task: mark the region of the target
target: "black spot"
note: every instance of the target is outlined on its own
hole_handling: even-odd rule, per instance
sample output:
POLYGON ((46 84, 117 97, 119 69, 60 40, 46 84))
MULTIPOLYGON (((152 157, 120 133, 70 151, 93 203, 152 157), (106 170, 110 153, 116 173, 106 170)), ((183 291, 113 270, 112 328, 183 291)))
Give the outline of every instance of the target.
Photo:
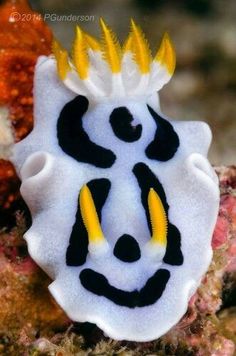
MULTIPOLYGON (((81 213, 79 203, 78 206, 75 221, 70 238, 69 245, 67 249, 66 256, 66 264, 69 266, 79 266, 83 265, 86 261, 87 256, 88 252, 88 238, 87 231, 84 225, 81 213)), ((111 185, 110 180, 104 178, 92 180, 86 184, 91 192, 96 208, 97 213, 100 220, 101 220, 101 214, 102 208, 107 198, 111 185)))
POLYGON ((140 249, 138 243, 132 236, 125 234, 118 239, 114 248, 114 255, 119 259, 124 262, 134 262, 140 259, 141 255, 140 249))
POLYGON ((177 134, 174 130, 173 126, 166 120, 158 115, 151 107, 147 105, 149 111, 156 123, 157 127, 156 133, 154 139, 148 146, 145 151, 148 158, 153 159, 160 161, 167 161, 172 158, 175 154, 179 146, 179 139, 177 134))
POLYGON ((100 168, 108 168, 112 166, 115 161, 116 157, 114 153, 110 150, 100 146, 91 141, 88 135, 84 130, 82 124, 82 118, 88 108, 89 103, 86 97, 81 96, 77 96, 77 97, 65 105, 60 114, 57 124, 57 135, 59 144, 63 151, 78 161, 88 163, 96 166, 100 168))
POLYGON ((129 292, 116 288, 110 285, 106 277, 103 275, 90 269, 83 269, 80 274, 80 280, 83 287, 94 294, 105 297, 113 302, 118 305, 127 307, 132 308, 139 307, 143 307, 154 304, 161 296, 170 277, 170 272, 165 269, 159 269, 152 277, 148 279, 146 284, 140 291, 136 290, 129 292))
POLYGON ((126 292, 111 286, 110 285, 106 277, 101 274, 94 271, 90 269, 84 269, 80 274, 80 280, 83 287, 94 294, 99 296, 103 296, 112 301, 116 304, 133 308, 136 306, 138 298, 138 291, 126 292))
POLYGON ((167 247, 165 255, 163 259, 164 262, 171 265, 182 265, 183 263, 183 255, 181 249, 181 236, 179 231, 176 226, 172 224, 169 221, 168 226, 167 243, 167 247))
POLYGON ((145 306, 154 304, 161 296, 170 277, 170 273, 168 270, 164 269, 160 269, 150 278, 149 278, 145 286, 141 289, 140 294, 140 296, 139 307, 143 307, 145 306))
MULTIPOLYGON (((142 204, 145 210, 149 228, 151 234, 151 226, 149 213, 148 206, 148 194, 151 188, 153 188, 159 196, 161 200, 166 213, 168 219, 168 213, 169 207, 164 190, 161 184, 158 179, 155 175, 146 164, 142 163, 138 163, 133 167, 133 172, 137 179, 141 190, 141 196, 142 204)), ((181 249, 181 236, 179 231, 176 226, 175 226, 168 221, 167 246, 166 253, 164 257, 164 262, 173 265, 183 265, 183 255, 181 249)))
POLYGON ((167 202, 165 193, 161 183, 159 181, 155 174, 154 174, 146 164, 140 162, 140 163, 135 164, 134 169, 133 167, 133 172, 137 180, 141 190, 141 196, 142 204, 145 210, 150 231, 151 233, 151 226, 149 213, 148 208, 148 195, 151 188, 153 188, 159 196, 161 200, 166 213, 168 212, 169 206, 167 202))
POLYGON ((135 126, 132 125, 133 117, 129 110, 125 107, 120 107, 113 110, 110 116, 110 121, 114 134, 121 140, 127 142, 131 142, 138 141, 141 136, 142 130, 142 126, 143 125, 139 124, 135 126))

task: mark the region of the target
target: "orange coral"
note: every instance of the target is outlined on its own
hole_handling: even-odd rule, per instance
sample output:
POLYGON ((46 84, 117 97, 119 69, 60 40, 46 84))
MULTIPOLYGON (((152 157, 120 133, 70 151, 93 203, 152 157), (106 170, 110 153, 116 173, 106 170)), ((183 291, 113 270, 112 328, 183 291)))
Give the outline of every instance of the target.
MULTIPOLYGON (((19 329, 29 326, 37 332, 38 329, 42 334, 45 330, 65 328, 68 324, 69 320, 63 311, 59 308, 50 295, 47 289, 50 280, 31 259, 28 254, 25 242, 22 236, 25 230, 25 220, 22 214, 17 214, 17 226, 8 233, 3 231, 0 232, 0 288, 1 302, 4 307, 0 308, 0 334, 16 333, 19 329)), ((19 353, 11 353, 16 355, 19 353)))
POLYGON ((9 208, 12 202, 19 197, 19 184, 20 186, 19 180, 16 175, 15 169, 14 168, 10 162, 3 160, 0 159, 0 206, 5 209, 9 208))
MULTIPOLYGON (((10 119, 15 132, 15 139, 18 141, 26 136, 31 130, 33 126, 33 98, 32 94, 34 69, 36 61, 39 55, 47 55, 51 52, 52 33, 39 14, 31 10, 26 0, 6 0, 0 7, 0 105, 8 106, 10 119)), ((17 190, 19 186, 19 181, 12 165, 6 161, 0 160, 0 210, 9 208, 19 194, 17 190)))
POLYGON ((0 105, 8 105, 10 110, 10 116, 15 132, 15 136, 17 141, 26 136, 32 128, 33 124, 33 101, 32 94, 34 67, 38 56, 43 54, 48 55, 51 50, 52 33, 39 14, 31 10, 26 0, 6 0, 0 8, 0 105))

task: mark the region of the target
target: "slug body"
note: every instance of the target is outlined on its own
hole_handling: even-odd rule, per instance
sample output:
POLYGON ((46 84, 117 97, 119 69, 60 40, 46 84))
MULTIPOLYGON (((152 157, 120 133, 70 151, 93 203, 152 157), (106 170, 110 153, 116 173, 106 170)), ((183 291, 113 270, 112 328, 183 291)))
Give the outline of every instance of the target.
POLYGON ((54 56, 41 57, 37 64, 34 85, 35 105, 34 109, 35 125, 30 135, 15 146, 13 159, 22 178, 21 193, 31 211, 33 222, 25 236, 31 256, 53 280, 48 289, 70 318, 76 321, 96 323, 110 338, 137 341, 149 341, 161 336, 177 323, 187 310, 188 302, 198 286, 212 258, 211 239, 217 215, 219 202, 218 180, 207 159, 207 154, 211 139, 210 128, 203 122, 172 121, 161 113, 155 93, 169 80, 173 72, 175 59, 171 43, 166 35, 156 56, 152 59, 145 39, 139 27, 132 22, 130 35, 122 51, 114 35, 106 24, 102 21, 103 40, 101 44, 77 27, 72 60, 58 43, 54 43, 54 56))

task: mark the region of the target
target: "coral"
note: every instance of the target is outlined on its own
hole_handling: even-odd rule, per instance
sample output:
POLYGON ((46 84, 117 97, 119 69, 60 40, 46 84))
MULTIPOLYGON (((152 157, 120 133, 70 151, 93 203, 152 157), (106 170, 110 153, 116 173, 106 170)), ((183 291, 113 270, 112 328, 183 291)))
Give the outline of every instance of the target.
POLYGON ((13 214, 14 214, 14 206, 19 206, 19 202, 20 196, 19 191, 20 181, 16 173, 14 166, 10 162, 6 160, 11 152, 11 147, 14 141, 10 123, 8 119, 8 109, 0 107, 0 228, 9 225, 10 219, 14 225, 15 221, 13 214))
POLYGON ((221 203, 219 216, 213 238, 214 255, 212 263, 197 292, 190 300, 188 312, 176 326, 161 338, 153 342, 142 343, 116 342, 105 337, 97 327, 90 324, 74 324, 68 321, 64 314, 55 304, 47 291, 47 285, 51 282, 48 278, 34 263, 28 255, 22 235, 25 230, 25 217, 21 213, 17 213, 17 226, 12 229, 10 233, 3 231, 0 236, 1 286, 0 290, 2 306, 0 314, 1 335, 0 344, 0 354, 7 355, 58 355, 63 356, 82 355, 154 355, 162 356, 166 355, 213 356, 233 356, 236 342, 235 333, 236 310, 233 305, 234 301, 231 297, 236 288, 235 265, 231 250, 235 243, 236 233, 236 214, 235 187, 236 167, 226 167, 216 168, 220 179, 221 197, 221 203), (224 221, 222 226, 222 216, 224 221))
POLYGON ((33 83, 34 67, 38 56, 43 54, 48 55, 50 52, 52 36, 51 32, 39 14, 31 10, 26 0, 7 0, 1 5, 0 10, 1 27, 0 38, 0 105, 9 105, 10 116, 15 132, 16 140, 23 139, 32 128, 33 122, 33 116, 32 112, 33 104, 32 91, 33 83), (15 12, 28 15, 27 20, 23 16, 19 19, 14 19, 11 14, 15 12))
POLYGON ((11 163, 3 159, 7 159, 10 154, 10 147, 14 140, 18 141, 23 138, 31 131, 33 124, 33 100, 32 95, 34 68, 38 56, 42 54, 49 55, 51 45, 52 35, 50 30, 44 22, 39 14, 31 10, 26 0, 10 0, 4 1, 0 8, 0 20, 1 24, 0 41, 0 227, 5 220, 13 220, 12 213, 19 197, 19 181, 14 168, 11 163), (23 17, 17 21, 10 16, 13 12, 21 14, 28 14, 27 20, 23 17), (11 131, 11 124, 15 132, 11 131))
POLYGON ((15 170, 13 166, 9 161, 3 160, 0 159, 0 206, 4 209, 8 209, 13 201, 16 200, 19 196, 19 188, 20 182, 16 175, 16 174, 15 170))
POLYGON ((20 181, 16 174, 14 166, 8 161, 0 159, 0 229, 6 226, 11 227, 9 226, 14 226, 15 222, 15 209, 19 209, 20 205, 24 204, 21 198, 19 193, 20 181))
POLYGON ((7 340, 13 338, 14 340, 15 332, 17 331, 18 342, 26 344, 29 337, 24 336, 28 329, 30 334, 36 337, 37 333, 43 335, 46 331, 50 334, 54 330, 59 330, 68 324, 68 320, 61 309, 58 308, 47 291, 47 287, 49 280, 46 276, 37 266, 28 255, 26 246, 21 234, 25 231, 25 218, 21 213, 17 213, 17 226, 12 229, 10 234, 3 230, 1 233, 0 246, 0 292, 1 298, 0 321, 0 335, 1 343, 0 350, 5 348, 4 344, 7 344, 7 340))

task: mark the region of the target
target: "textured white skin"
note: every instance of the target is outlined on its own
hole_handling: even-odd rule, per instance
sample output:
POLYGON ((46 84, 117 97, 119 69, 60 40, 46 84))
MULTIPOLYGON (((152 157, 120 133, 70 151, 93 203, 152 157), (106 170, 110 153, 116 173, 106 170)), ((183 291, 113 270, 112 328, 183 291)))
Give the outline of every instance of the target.
POLYGON ((59 80, 56 73, 55 63, 52 58, 41 57, 37 66, 34 89, 35 105, 35 125, 33 131, 27 138, 16 145, 13 159, 20 173, 22 181, 21 192, 32 213, 33 225, 25 235, 31 257, 55 280, 49 287, 51 293, 70 318, 76 321, 96 323, 106 334, 115 339, 123 339, 137 341, 148 341, 160 337, 179 321, 186 311, 189 299, 193 295, 209 265, 212 256, 211 239, 217 215, 219 202, 218 180, 206 158, 211 138, 210 128, 204 122, 192 122, 170 121, 180 138, 180 145, 174 157, 166 162, 150 161, 143 152, 155 135, 156 125, 146 106, 147 101, 153 106, 147 98, 127 98, 111 101, 107 99, 97 105, 90 101, 89 109, 82 119, 84 128, 94 142, 112 150, 118 156, 115 163, 111 169, 98 169, 91 165, 78 162, 63 152, 57 143, 56 126, 59 114, 64 105, 75 97, 59 80), (131 169, 138 162, 145 162, 157 176, 164 188, 169 206, 169 219, 181 232, 181 247, 185 262, 180 266, 171 266, 153 258, 146 247, 150 236, 144 211, 140 201, 140 190, 131 169), (96 252, 91 245, 85 265, 78 267, 67 267, 65 261, 65 256, 77 208, 78 194, 83 184, 95 178, 110 178, 112 186, 102 212, 102 228, 110 247, 96 252), (119 306, 104 297, 97 296, 83 288, 80 283, 79 274, 83 268, 90 268, 104 275, 112 286, 128 291, 142 288, 148 279, 160 268, 165 268, 170 271, 171 276, 161 297, 155 304, 146 307, 133 309, 119 306), (143 129, 142 137, 139 141, 129 144, 123 142, 114 136, 109 120, 109 115, 114 108, 122 105, 128 108, 136 120, 142 123, 143 129), (139 243, 142 255, 139 261, 132 263, 120 262, 112 253, 115 242, 124 233, 132 234, 139 243))

